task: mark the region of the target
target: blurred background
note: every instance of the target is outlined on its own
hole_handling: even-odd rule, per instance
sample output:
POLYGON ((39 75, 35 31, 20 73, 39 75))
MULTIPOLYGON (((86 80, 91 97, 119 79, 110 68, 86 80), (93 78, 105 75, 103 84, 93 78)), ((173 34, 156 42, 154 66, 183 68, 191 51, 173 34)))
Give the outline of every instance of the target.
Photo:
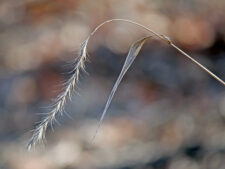
POLYGON ((136 40, 148 34, 143 30, 127 23, 118 22, 110 23, 99 30, 91 40, 88 47, 89 59, 87 66, 88 74, 82 73, 77 95, 75 92, 71 100, 66 106, 67 115, 56 117, 61 125, 55 124, 53 133, 49 128, 45 146, 39 146, 31 152, 26 152, 26 144, 32 133, 31 131, 42 116, 39 114, 48 112, 53 99, 62 91, 61 84, 71 76, 71 71, 81 43, 96 26, 107 19, 118 18, 130 19, 146 26, 161 34, 169 36, 178 46, 186 51, 224 80, 225 72, 225 0, 169 0, 165 1, 159 0, 53 0, 0 0, 0 169, 7 169, 173 169, 225 169, 225 88, 221 84, 166 44, 157 40, 151 40, 146 43, 135 61, 122 81, 114 98, 101 128, 94 143, 91 140, 110 91, 121 69, 130 45, 136 40))

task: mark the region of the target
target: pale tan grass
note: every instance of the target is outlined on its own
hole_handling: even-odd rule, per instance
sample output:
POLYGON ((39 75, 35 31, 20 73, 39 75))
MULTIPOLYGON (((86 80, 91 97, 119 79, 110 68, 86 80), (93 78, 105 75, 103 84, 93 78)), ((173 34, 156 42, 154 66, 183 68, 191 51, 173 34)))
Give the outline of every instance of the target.
MULTIPOLYGON (((79 80, 80 72, 85 70, 85 63, 87 59, 87 48, 89 40, 96 32, 100 28, 104 25, 111 22, 118 21, 126 22, 140 27, 144 29, 152 35, 156 37, 165 42, 190 60, 214 78, 219 82, 225 86, 225 82, 197 61, 174 44, 167 36, 158 34, 149 28, 136 22, 130 20, 122 19, 113 19, 105 21, 96 27, 82 44, 80 50, 74 70, 74 73, 68 81, 67 85, 62 93, 57 98, 53 108, 43 119, 36 127, 33 132, 33 134, 27 146, 28 151, 38 143, 43 141, 45 139, 46 131, 49 125, 52 125, 56 120, 56 116, 60 111, 62 116, 63 109, 65 106, 66 102, 70 97, 73 90, 79 80)), ((120 83, 123 77, 131 65, 141 49, 146 40, 153 36, 147 36, 135 42, 131 47, 128 54, 120 74, 115 84, 107 101, 99 122, 98 126, 94 135, 93 140, 94 140, 103 121, 105 115, 111 102, 116 90, 120 83)))

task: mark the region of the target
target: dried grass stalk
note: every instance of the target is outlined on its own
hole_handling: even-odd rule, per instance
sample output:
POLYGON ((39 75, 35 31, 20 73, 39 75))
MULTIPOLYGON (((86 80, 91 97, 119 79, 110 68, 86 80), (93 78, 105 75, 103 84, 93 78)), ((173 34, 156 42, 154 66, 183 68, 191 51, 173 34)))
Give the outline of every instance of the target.
MULTIPOLYGON (((56 116, 60 111, 62 116, 63 109, 68 99, 71 95, 71 93, 79 80, 79 76, 81 71, 85 71, 85 62, 87 58, 87 48, 89 40, 95 33, 98 29, 107 23, 116 21, 120 21, 129 23, 140 27, 146 30, 153 35, 168 44, 201 68, 218 81, 225 86, 225 82, 193 58, 175 45, 167 36, 161 35, 146 27, 140 24, 130 20, 122 19, 112 19, 104 22, 97 26, 84 42, 82 43, 79 54, 77 58, 77 62, 75 66, 73 75, 68 81, 67 85, 65 88, 63 93, 57 98, 53 108, 36 127, 33 132, 33 134, 27 146, 28 151, 38 143, 43 141, 45 139, 46 131, 49 125, 54 123, 56 120, 56 116)), ((111 102, 116 90, 120 83, 123 77, 131 65, 141 49, 146 40, 152 36, 148 36, 141 39, 135 42, 131 47, 128 54, 120 74, 113 88, 107 101, 104 109, 100 119, 95 133, 93 139, 94 140, 103 121, 105 115, 111 102)))

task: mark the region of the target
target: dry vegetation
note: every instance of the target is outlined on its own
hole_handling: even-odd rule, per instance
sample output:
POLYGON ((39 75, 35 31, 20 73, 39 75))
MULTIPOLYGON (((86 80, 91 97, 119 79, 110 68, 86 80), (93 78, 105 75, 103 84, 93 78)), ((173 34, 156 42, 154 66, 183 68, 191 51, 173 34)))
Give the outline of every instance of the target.
MULTIPOLYGON (((108 20, 102 23, 94 29, 94 30, 82 44, 81 46, 80 53, 77 59, 77 63, 75 64, 73 76, 68 80, 67 85, 63 93, 59 95, 52 111, 47 114, 46 116, 34 130, 34 134, 28 144, 27 148, 29 150, 39 142, 43 142, 49 124, 53 125, 52 124, 55 120, 56 114, 63 111, 66 101, 71 95, 72 91, 78 82, 81 70, 85 71, 85 62, 87 58, 87 48, 89 40, 95 33, 102 26, 107 23, 115 21, 121 21, 130 23, 138 26, 143 28, 161 40, 167 42, 170 46, 174 48, 201 68, 214 78, 219 82, 225 86, 225 82, 205 67, 189 55, 179 48, 165 35, 160 35, 152 30, 140 24, 133 21, 122 19, 111 19, 113 20, 108 20)), ((94 140, 102 123, 107 110, 108 110, 109 106, 116 91, 123 77, 131 65, 141 49, 147 39, 151 38, 153 36, 147 36, 137 41, 132 45, 130 49, 119 76, 111 92, 104 109, 97 128, 95 133, 92 140, 94 140)))

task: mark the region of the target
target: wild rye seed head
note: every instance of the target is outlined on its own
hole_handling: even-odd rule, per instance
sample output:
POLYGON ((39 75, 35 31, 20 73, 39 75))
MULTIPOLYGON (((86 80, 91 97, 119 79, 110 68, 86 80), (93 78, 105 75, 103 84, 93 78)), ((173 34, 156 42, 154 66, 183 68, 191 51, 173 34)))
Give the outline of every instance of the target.
MULTIPOLYGON (((128 23, 133 24, 146 30, 147 32, 165 42, 190 60, 213 77, 218 81, 225 86, 225 82, 189 55, 179 48, 165 35, 161 35, 146 27, 145 26, 133 21, 124 19, 112 19, 104 22, 99 25, 93 30, 85 41, 81 45, 80 51, 76 61, 77 61, 74 68, 74 72, 71 77, 68 81, 66 86, 63 91, 57 98, 54 105, 52 110, 48 113, 46 115, 40 123, 36 127, 33 131, 33 134, 31 138, 28 143, 27 148, 29 150, 37 144, 43 142, 45 138, 47 128, 55 122, 56 122, 56 116, 59 112, 63 116, 63 110, 65 106, 66 102, 71 96, 71 94, 74 89, 79 81, 80 72, 85 70, 85 64, 87 57, 87 48, 89 40, 95 33, 99 28, 108 23, 116 21, 120 21, 128 23)), ((141 49, 146 40, 153 36, 147 36, 135 42, 131 47, 119 76, 109 96, 102 114, 100 119, 95 133, 93 139, 94 140, 103 121, 105 115, 111 102, 114 95, 123 77, 131 65, 141 49)))

